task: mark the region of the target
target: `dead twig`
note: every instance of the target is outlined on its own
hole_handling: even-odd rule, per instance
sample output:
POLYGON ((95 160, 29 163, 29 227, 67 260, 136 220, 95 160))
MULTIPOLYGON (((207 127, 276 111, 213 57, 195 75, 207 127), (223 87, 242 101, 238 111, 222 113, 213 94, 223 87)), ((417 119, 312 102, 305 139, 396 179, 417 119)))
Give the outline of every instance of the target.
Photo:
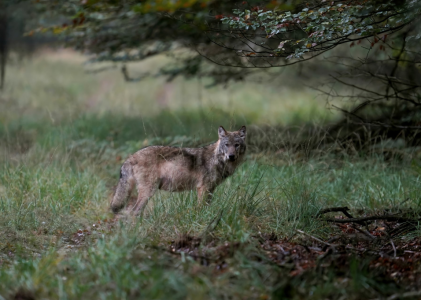
POLYGON ((353 218, 353 216, 348 213, 349 208, 347 207, 331 207, 333 208, 328 208, 321 210, 317 213, 316 218, 323 214, 325 214, 331 212, 342 212, 345 216, 349 218, 353 218))
POLYGON ((332 247, 332 246, 336 246, 334 245, 333 245, 322 240, 307 233, 301 230, 299 230, 297 229, 296 231, 309 237, 319 242, 332 247))
POLYGON ((412 292, 400 293, 394 294, 390 296, 387 298, 376 298, 371 300, 379 300, 381 299, 392 300, 404 298, 414 297, 421 296, 421 291, 410 291, 412 292))
POLYGON ((329 247, 324 254, 318 257, 318 261, 320 262, 324 260, 327 257, 332 254, 333 254, 334 250, 332 247, 329 247))
POLYGON ((381 216, 373 216, 357 218, 341 219, 328 219, 330 218, 322 219, 328 222, 339 223, 359 223, 368 221, 381 220, 391 221, 402 222, 417 221, 406 218, 396 216, 388 215, 383 215, 381 216))
POLYGON ((335 237, 331 237, 328 241, 328 243, 331 243, 340 239, 342 237, 340 236, 333 236, 335 237))
POLYGON ((395 228, 390 231, 389 234, 390 236, 394 236, 395 237, 409 232, 417 230, 416 223, 417 225, 418 221, 414 221, 417 223, 411 222, 406 222, 395 228))
POLYGON ((353 226, 351 227, 358 231, 369 237, 371 239, 375 239, 377 238, 368 232, 370 231, 364 230, 363 230, 357 227, 357 226, 353 226))
POLYGON ((394 252, 394 257, 395 259, 397 255, 397 251, 396 248, 392 239, 391 238, 390 242, 393 248, 394 252))
MULTIPOLYGON (((322 216, 320 215, 325 214, 331 212, 341 212, 347 217, 351 219, 355 219, 354 218, 349 212, 348 213, 349 209, 348 207, 330 207, 332 208, 327 208, 320 211, 319 212, 316 216, 316 218, 322 216)), ((365 222, 355 222, 358 223, 358 224, 367 226, 367 223, 365 222)))

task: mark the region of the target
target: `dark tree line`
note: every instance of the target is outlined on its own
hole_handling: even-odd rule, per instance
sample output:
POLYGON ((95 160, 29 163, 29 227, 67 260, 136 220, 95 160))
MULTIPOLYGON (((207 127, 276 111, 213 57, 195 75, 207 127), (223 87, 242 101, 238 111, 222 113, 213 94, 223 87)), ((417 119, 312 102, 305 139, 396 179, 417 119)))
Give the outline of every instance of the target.
POLYGON ((5 76, 6 61, 7 55, 7 38, 8 24, 8 20, 5 8, 0 7, 0 89, 3 89, 5 76))
POLYGON ((41 0, 35 2, 21 1, 36 11, 39 25, 27 29, 30 35, 39 32, 50 32, 63 39, 66 44, 75 48, 95 55, 91 62, 108 61, 120 64, 122 72, 127 81, 135 81, 151 75, 162 75, 171 80, 177 76, 202 76, 214 78, 215 83, 225 83, 230 80, 243 80, 250 74, 273 68, 299 64, 323 57, 335 67, 330 69, 330 81, 316 88, 329 100, 345 100, 346 105, 337 108, 344 114, 344 120, 331 128, 330 136, 361 144, 381 135, 387 138, 403 137, 413 144, 418 142, 421 86, 419 70, 421 53, 419 49, 421 5, 416 1, 401 0, 383 1, 372 0, 300 1, 215 1, 199 0, 192 1, 86 0, 61 0, 55 1, 41 0), (142 74, 137 78, 132 77, 127 64, 157 55, 170 53, 175 56, 178 49, 189 49, 188 55, 179 56, 177 64, 157 70, 155 74, 142 74), (61 15, 60 19, 47 18, 50 14, 61 15))

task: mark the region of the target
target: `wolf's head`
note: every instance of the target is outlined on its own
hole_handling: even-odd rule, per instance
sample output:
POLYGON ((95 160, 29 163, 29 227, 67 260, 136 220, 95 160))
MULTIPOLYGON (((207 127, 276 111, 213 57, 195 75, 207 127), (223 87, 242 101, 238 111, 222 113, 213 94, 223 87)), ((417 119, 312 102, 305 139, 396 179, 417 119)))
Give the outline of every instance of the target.
POLYGON ((239 159, 243 155, 245 154, 246 148, 245 140, 246 138, 246 127, 244 126, 241 127, 240 130, 231 132, 226 131, 221 125, 218 130, 219 140, 218 153, 222 156, 224 161, 229 161, 233 162, 239 159))

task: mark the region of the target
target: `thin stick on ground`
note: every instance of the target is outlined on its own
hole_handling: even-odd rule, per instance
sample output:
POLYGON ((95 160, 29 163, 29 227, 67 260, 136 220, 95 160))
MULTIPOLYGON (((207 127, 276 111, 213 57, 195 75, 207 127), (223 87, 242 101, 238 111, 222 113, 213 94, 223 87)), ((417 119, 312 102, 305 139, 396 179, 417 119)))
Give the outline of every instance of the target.
POLYGON ((296 231, 309 237, 319 242, 329 246, 335 246, 331 244, 322 240, 307 233, 301 230, 299 230, 297 229, 296 231))
POLYGON ((354 225, 351 227, 358 231, 362 233, 368 237, 372 239, 376 239, 376 237, 371 234, 370 233, 368 230, 363 230, 354 225))
POLYGON ((348 213, 349 209, 348 207, 333 207, 331 208, 327 208, 319 211, 317 215, 316 214, 316 218, 324 214, 331 212, 342 212, 345 216, 349 218, 353 218, 353 216, 352 215, 348 213))
POLYGON ((392 239, 391 238, 390 242, 393 248, 394 252, 394 257, 395 259, 397 255, 397 251, 396 248, 392 239))
POLYGON ((392 300, 404 298, 414 297, 421 296, 421 291, 410 291, 412 292, 408 292, 400 294, 394 294, 387 298, 381 298, 371 299, 374 300, 379 300, 381 299, 392 300))
POLYGON ((411 221, 417 221, 415 220, 409 219, 407 218, 390 215, 384 215, 380 216, 373 216, 357 218, 341 219, 333 219, 329 218, 323 219, 328 222, 339 223, 359 223, 367 221, 381 220, 392 221, 400 222, 411 221))

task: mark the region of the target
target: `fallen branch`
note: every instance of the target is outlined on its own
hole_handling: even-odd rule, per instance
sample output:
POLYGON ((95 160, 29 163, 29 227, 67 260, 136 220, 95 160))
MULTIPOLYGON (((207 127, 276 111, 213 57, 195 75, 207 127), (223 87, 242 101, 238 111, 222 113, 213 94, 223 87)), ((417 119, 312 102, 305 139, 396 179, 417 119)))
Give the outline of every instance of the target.
POLYGON ((375 239, 377 238, 368 232, 370 231, 364 230, 363 230, 354 225, 351 227, 358 231, 362 233, 371 239, 375 239))
POLYGON ((395 236, 395 237, 403 234, 406 233, 417 230, 417 225, 419 221, 415 220, 412 222, 406 222, 395 228, 389 232, 390 237, 391 236, 395 236))
POLYGON ((412 291, 410 292, 395 294, 392 295, 387 298, 377 298, 372 300, 375 300, 385 299, 388 300, 392 300, 404 298, 414 297, 421 296, 421 291, 412 291))
POLYGON ((318 213, 316 216, 316 218, 323 214, 325 214, 331 212, 339 212, 339 211, 343 213, 343 214, 349 218, 353 218, 353 216, 348 213, 349 208, 347 207, 333 207, 331 208, 327 208, 320 211, 318 213))
POLYGON ((373 216, 357 218, 341 219, 332 219, 330 218, 322 219, 328 222, 337 223, 359 223, 368 221, 381 220, 391 221, 402 222, 409 222, 411 221, 416 222, 417 220, 410 219, 391 215, 385 215, 381 216, 373 216))
POLYGON ((319 242, 329 246, 335 246, 322 240, 307 233, 301 230, 299 230, 297 229, 296 231, 305 235, 319 242))

